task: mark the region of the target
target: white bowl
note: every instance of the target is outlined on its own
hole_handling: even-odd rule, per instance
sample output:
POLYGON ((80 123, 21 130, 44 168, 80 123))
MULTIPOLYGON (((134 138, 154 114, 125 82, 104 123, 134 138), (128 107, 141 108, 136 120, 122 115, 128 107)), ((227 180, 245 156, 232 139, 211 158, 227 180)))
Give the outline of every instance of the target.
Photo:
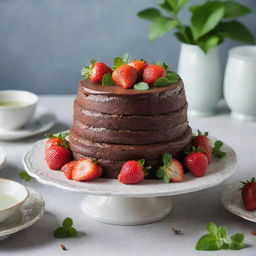
POLYGON ((1 106, 0 104, 0 129, 5 130, 14 130, 20 128, 30 121, 29 120, 33 117, 36 107, 38 100, 38 98, 36 94, 27 91, 17 90, 3 90, 1 91, 0 92, 0 102, 7 101, 19 101, 24 102, 24 104, 20 106, 1 106))
POLYGON ((27 198, 28 198, 29 192, 25 186, 17 182, 11 180, 5 179, 0 178, 0 222, 4 221, 15 214, 20 211, 21 207, 27 198))

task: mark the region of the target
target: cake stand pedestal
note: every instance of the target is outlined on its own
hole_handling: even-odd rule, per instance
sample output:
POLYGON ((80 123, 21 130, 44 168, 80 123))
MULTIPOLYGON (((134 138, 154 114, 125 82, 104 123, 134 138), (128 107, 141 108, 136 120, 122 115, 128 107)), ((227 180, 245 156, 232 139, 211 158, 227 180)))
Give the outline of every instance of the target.
MULTIPOLYGON (((223 145, 223 150, 227 153, 225 157, 221 159, 214 159, 210 165, 205 176, 200 178, 196 178, 189 173, 185 174, 185 178, 183 182, 177 183, 165 183, 160 180, 144 180, 142 183, 134 185, 125 185, 120 183, 114 179, 106 179, 100 178, 90 182, 78 182, 66 179, 63 173, 59 171, 50 171, 44 159, 44 144, 46 140, 40 140, 34 144, 30 150, 24 155, 23 162, 25 170, 33 177, 41 183, 54 186, 63 189, 75 192, 83 193, 87 195, 82 201, 81 208, 85 215, 101 222, 118 225, 137 225, 149 223, 160 220, 171 212, 172 208, 172 204, 169 196, 194 192, 214 186, 218 185, 230 176, 234 172, 237 161, 235 152, 226 144, 223 145)), ((214 141, 216 139, 210 138, 214 141)))

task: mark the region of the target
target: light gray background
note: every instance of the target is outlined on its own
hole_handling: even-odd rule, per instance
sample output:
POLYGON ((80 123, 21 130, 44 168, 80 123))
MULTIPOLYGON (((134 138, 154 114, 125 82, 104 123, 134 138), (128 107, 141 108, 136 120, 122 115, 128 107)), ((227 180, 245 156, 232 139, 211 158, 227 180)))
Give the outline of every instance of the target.
MULTIPOLYGON (((172 65, 173 70, 176 70, 179 52, 179 43, 173 35, 169 34, 151 44, 147 40, 147 34, 149 23, 138 18, 135 14, 141 9, 156 5, 157 0, 0 0, 0 89, 26 89, 39 93, 48 94, 53 93, 60 94, 75 93, 80 75, 81 66, 88 64, 89 60, 96 57, 108 63, 113 57, 128 52, 135 56, 149 60, 162 60, 172 65)), ((253 9, 253 13, 241 19, 253 32, 256 37, 256 0, 239 0, 253 9)), ((222 64, 224 68, 227 55, 227 49, 238 43, 227 41, 221 46, 222 54, 222 64)), ((189 18, 188 12, 183 12, 181 16, 182 21, 189 18)), ((193 4, 201 1, 191 0, 193 4)))

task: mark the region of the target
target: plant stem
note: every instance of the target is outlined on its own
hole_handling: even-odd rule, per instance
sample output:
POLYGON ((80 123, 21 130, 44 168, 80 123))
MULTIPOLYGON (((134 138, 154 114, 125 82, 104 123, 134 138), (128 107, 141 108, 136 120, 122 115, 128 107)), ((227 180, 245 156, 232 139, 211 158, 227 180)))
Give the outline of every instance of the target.
POLYGON ((177 14, 176 13, 172 13, 173 15, 173 19, 177 21, 178 25, 177 26, 180 31, 186 40, 187 43, 190 43, 190 41, 186 33, 186 27, 181 23, 179 18, 177 14))

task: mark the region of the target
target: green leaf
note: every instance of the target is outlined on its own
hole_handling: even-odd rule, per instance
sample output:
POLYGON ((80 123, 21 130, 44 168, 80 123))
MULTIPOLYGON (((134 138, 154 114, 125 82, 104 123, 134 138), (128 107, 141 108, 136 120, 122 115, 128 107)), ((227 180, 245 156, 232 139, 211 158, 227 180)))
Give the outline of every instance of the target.
POLYGON ((149 85, 147 83, 143 82, 138 82, 140 83, 135 84, 133 88, 137 90, 148 90, 149 89, 149 85))
POLYGON ((254 36, 252 34, 243 24, 237 21, 232 21, 228 22, 222 22, 218 27, 220 35, 222 35, 222 36, 233 40, 251 44, 254 44, 255 42, 254 36))
POLYGON ((215 140, 214 147, 212 149, 212 153, 214 157, 222 158, 222 156, 223 158, 226 154, 227 153, 220 150, 223 145, 223 142, 219 140, 217 140, 216 142, 215 140))
POLYGON ((225 10, 224 6, 222 2, 214 1, 212 2, 208 2, 195 9, 195 10, 192 14, 191 21, 193 37, 196 40, 210 31, 217 26, 223 17, 225 10))
POLYGON ((209 222, 207 226, 207 231, 211 234, 216 236, 217 235, 218 229, 216 224, 212 222, 209 222))
POLYGON ((165 170, 164 175, 162 180, 166 183, 169 183, 170 181, 169 176, 168 178, 168 174, 165 170))
POLYGON ((164 174, 164 169, 162 165, 160 168, 159 167, 156 174, 158 178, 163 178, 164 174))
POLYGON ((196 250, 208 251, 212 251, 217 250, 221 247, 219 242, 215 235, 209 234, 202 236, 198 241, 195 248, 196 248, 196 250))
POLYGON ((186 3, 190 1, 191 0, 166 0, 169 5, 171 6, 174 13, 177 13, 186 3))
POLYGON ((180 76, 176 73, 169 71, 167 72, 167 76, 166 76, 170 84, 171 83, 176 83, 180 80, 180 76))
POLYGON ((237 233, 231 236, 231 238, 230 249, 235 250, 239 250, 244 248, 245 247, 244 244, 244 234, 240 233, 237 233))
POLYGON ((25 171, 23 171, 19 173, 19 177, 24 180, 28 182, 32 180, 33 178, 25 171))
POLYGON ((178 24, 178 22, 169 18, 164 17, 160 17, 156 19, 155 20, 151 25, 149 32, 149 40, 155 40, 159 38, 176 27, 178 24))
POLYGON ((82 76, 83 76, 87 79, 89 79, 90 73, 90 68, 88 67, 83 67, 80 72, 82 76))
POLYGON ((189 7, 190 12, 194 12, 197 8, 201 6, 202 5, 196 4, 198 5, 193 5, 189 7))
POLYGON ((54 236, 57 238, 66 238, 67 237, 66 234, 66 228, 64 227, 60 227, 56 229, 54 233, 54 236))
POLYGON ((169 166, 170 163, 172 159, 172 155, 168 153, 164 153, 162 159, 164 167, 165 166, 169 166))
POLYGON ((167 72, 167 76, 165 77, 159 78, 154 82, 153 86, 158 87, 166 87, 178 82, 180 79, 180 78, 177 73, 171 72, 167 72))
POLYGON ((243 5, 236 2, 226 1, 224 3, 225 9, 224 18, 226 18, 233 19, 247 14, 251 12, 251 10, 247 7, 243 5))
POLYGON ((138 164, 142 167, 144 167, 145 161, 145 159, 140 159, 139 161, 138 159, 138 164))
POLYGON ((158 18, 162 16, 162 15, 158 9, 154 8, 150 8, 143 10, 137 13, 137 15, 141 18, 151 21, 155 21, 158 18))
POLYGON ((78 235, 77 230, 76 229, 72 227, 68 227, 66 230, 66 236, 69 237, 77 237, 78 235))
POLYGON ((131 56, 129 53, 125 53, 122 57, 123 62, 126 63, 130 62, 132 57, 131 56))
POLYGON ((225 239, 227 236, 227 228, 223 226, 220 226, 219 228, 218 226, 217 235, 220 239, 221 238, 225 239))
POLYGON ((102 85, 105 86, 113 86, 115 84, 112 78, 112 74, 110 73, 108 73, 104 75, 102 79, 102 85))
POLYGON ((118 56, 119 57, 115 57, 113 61, 114 67, 113 65, 113 70, 121 66, 122 65, 126 64, 126 62, 124 62, 123 58, 118 56))
POLYGON ((168 0, 166 0, 158 5, 160 6, 160 7, 165 10, 169 12, 172 12, 173 10, 173 9, 167 1, 168 0))
POLYGON ((69 217, 68 217, 64 219, 63 224, 64 227, 71 227, 73 224, 73 222, 71 218, 69 217))
POLYGON ((218 35, 207 35, 205 36, 200 38, 197 42, 198 46, 207 54, 210 50, 218 45, 222 41, 222 37, 218 35))

